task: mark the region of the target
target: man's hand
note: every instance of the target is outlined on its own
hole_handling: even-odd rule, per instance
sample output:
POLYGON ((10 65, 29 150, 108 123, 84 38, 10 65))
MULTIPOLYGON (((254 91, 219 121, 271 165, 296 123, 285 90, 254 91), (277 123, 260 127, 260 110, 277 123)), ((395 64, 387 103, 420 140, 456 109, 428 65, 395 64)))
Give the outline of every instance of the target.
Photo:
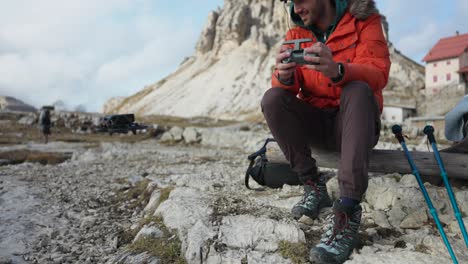
POLYGON ((320 65, 307 65, 306 67, 323 73, 326 76, 330 78, 336 78, 339 74, 338 63, 333 60, 332 53, 330 49, 324 44, 320 42, 316 42, 310 47, 304 49, 306 53, 314 53, 318 54, 318 57, 304 56, 304 60, 315 63, 317 63, 320 65))
POLYGON ((292 79, 296 68, 296 64, 295 62, 287 63, 282 63, 282 60, 287 58, 290 56, 290 52, 287 51, 289 47, 285 46, 281 46, 280 50, 276 58, 276 68, 278 71, 279 76, 278 76, 281 81, 288 81, 292 79))

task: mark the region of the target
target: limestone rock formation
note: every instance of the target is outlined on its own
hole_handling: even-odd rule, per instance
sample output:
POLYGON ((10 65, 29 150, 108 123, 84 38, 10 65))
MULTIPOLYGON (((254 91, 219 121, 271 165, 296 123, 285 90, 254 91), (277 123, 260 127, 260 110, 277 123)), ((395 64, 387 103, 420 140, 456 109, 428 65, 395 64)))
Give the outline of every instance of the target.
MULTIPOLYGON (((286 7, 279 1, 247 0, 225 0, 223 9, 211 12, 196 46, 195 54, 182 63, 177 71, 156 83, 148 86, 138 93, 125 99, 112 99, 104 107, 104 113, 117 113, 132 112, 138 115, 147 115, 152 114, 181 116, 185 117, 204 116, 227 119, 251 119, 260 116, 259 102, 265 90, 269 88, 275 61, 275 55, 288 28, 292 26, 286 7)), ((424 85, 424 69, 420 66, 391 47, 393 65, 391 71, 391 79, 388 86, 388 92, 384 96, 391 101, 416 103, 410 100, 424 85)), ((384 21, 383 26, 387 32, 388 24, 384 21)))
POLYGON ((110 99, 104 104, 103 108, 103 112, 106 113, 112 112, 112 111, 118 107, 118 106, 123 104, 125 100, 125 97, 115 97, 110 99))
POLYGON ((390 71, 390 77, 388 83, 383 92, 384 98, 384 103, 387 105, 395 105, 412 107, 417 108, 419 102, 421 101, 422 97, 421 91, 424 91, 425 85, 425 70, 423 66, 415 62, 404 55, 389 42, 390 56, 392 63, 390 71))
POLYGON ((8 111, 29 112, 37 112, 37 109, 34 107, 25 103, 22 101, 12 97, 6 96, 0 96, 0 111, 8 111))

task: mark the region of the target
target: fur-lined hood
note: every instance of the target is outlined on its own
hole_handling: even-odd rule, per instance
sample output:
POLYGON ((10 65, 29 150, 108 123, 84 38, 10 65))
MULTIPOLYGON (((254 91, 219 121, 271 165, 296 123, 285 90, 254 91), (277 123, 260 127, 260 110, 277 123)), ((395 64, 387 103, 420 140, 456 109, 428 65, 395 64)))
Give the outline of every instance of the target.
POLYGON ((379 14, 379 12, 377 8, 376 9, 375 1, 373 0, 350 0, 348 1, 349 9, 350 13, 355 17, 360 20, 364 20, 368 17, 374 14, 379 14))
MULTIPOLYGON (((374 0, 334 0, 335 4, 337 20, 340 20, 348 8, 351 14, 359 20, 364 20, 370 16, 374 14, 378 14, 379 12, 376 7, 374 0)), ((294 4, 295 3, 291 2, 290 11, 291 19, 296 25, 303 26, 303 23, 301 19, 294 11, 294 4)))
MULTIPOLYGON (((335 21, 332 28, 327 31, 325 38, 334 31, 336 26, 349 9, 350 14, 358 20, 365 20, 372 15, 379 14, 379 12, 376 7, 374 0, 332 0, 335 1, 335 9, 336 13, 335 17, 335 21)), ((300 16, 294 12, 294 3, 292 2, 290 6, 290 13, 291 19, 294 23, 296 25, 303 28, 306 28, 314 32, 318 36, 322 35, 323 33, 313 25, 305 26, 300 16)), ((384 25, 385 31, 388 31, 388 24, 383 16, 382 19, 384 25)), ((322 42, 326 42, 323 38, 318 40, 322 42)))

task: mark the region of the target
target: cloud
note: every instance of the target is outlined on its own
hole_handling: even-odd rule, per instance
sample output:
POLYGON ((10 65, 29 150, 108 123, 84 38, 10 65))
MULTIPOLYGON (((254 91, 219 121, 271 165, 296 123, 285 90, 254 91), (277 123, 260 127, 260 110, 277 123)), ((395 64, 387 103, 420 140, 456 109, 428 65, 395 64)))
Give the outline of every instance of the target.
MULTIPOLYGON (((2 2, 0 11, 0 95, 13 96, 37 106, 49 104, 61 98, 69 106, 85 104, 88 109, 96 111, 101 109, 103 103, 112 96, 127 96, 140 90, 146 85, 153 83, 175 70, 184 57, 191 55, 208 13, 222 3, 222 0, 182 1, 176 5, 170 1, 138 0, 108 0, 104 1, 88 0, 73 1, 53 0, 16 0, 2 2)), ((454 34, 456 29, 465 34, 468 27, 468 0, 454 0, 449 2, 420 0, 377 0, 378 7, 387 17, 390 24, 390 39, 398 49, 418 62, 439 39, 454 34)))
MULTIPOLYGON (((157 28, 157 29, 150 27, 146 20, 137 27, 141 32, 142 36, 146 37, 143 47, 131 53, 119 56, 101 65, 98 70, 95 82, 99 85, 105 85, 123 81, 134 76, 141 75, 142 72, 152 72, 154 77, 158 72, 163 72, 167 73, 166 69, 168 64, 172 68, 176 67, 181 58, 191 55, 194 48, 194 40, 198 38, 197 30, 191 27, 189 23, 184 23, 181 31, 173 32, 170 26, 157 28)), ((169 21, 153 23, 160 25, 170 25, 169 21)))
MULTIPOLYGON (((192 17, 182 13, 180 17, 172 18, 173 13, 164 13, 161 3, 157 4, 152 0, 114 0, 100 1, 88 0, 72 1, 50 0, 37 1, 27 0, 18 0, 3 2, 0 11, 2 19, 0 26, 0 95, 13 96, 37 106, 48 104, 60 99, 70 106, 85 104, 87 109, 99 111, 106 100, 113 96, 127 96, 140 90, 143 86, 157 81, 174 70, 183 58, 192 54, 202 23, 193 21, 192 17)), ((204 14, 200 21, 205 21, 204 14)))
POLYGON ((390 40, 395 44, 396 48, 400 50, 409 57, 418 62, 425 56, 432 46, 436 44, 439 39, 444 37, 453 36, 458 29, 462 33, 467 33, 468 23, 466 16, 468 12, 468 1, 464 0, 442 1, 412 0, 413 1, 401 0, 395 0, 389 1, 381 0, 377 0, 378 7, 387 18, 390 25, 390 40))

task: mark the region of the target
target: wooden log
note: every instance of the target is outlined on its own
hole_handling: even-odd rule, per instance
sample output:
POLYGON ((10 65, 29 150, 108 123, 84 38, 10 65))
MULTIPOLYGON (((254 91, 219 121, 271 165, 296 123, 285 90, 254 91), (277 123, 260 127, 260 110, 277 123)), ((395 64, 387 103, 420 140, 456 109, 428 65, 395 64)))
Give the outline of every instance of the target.
MULTIPOLYGON (((370 161, 369 172, 412 174, 411 170, 403 150, 381 150, 377 149, 373 151, 370 161)), ((443 161, 449 177, 455 179, 468 180, 468 154, 440 152, 441 157, 443 161)), ((440 178, 440 171, 434 156, 431 152, 410 151, 413 159, 422 177, 426 178, 436 177, 440 178)), ((318 167, 337 168, 340 156, 338 152, 331 152, 328 150, 312 149, 313 156, 317 161, 318 167)), ((288 163, 283 154, 279 150, 267 153, 268 160, 288 163)))

